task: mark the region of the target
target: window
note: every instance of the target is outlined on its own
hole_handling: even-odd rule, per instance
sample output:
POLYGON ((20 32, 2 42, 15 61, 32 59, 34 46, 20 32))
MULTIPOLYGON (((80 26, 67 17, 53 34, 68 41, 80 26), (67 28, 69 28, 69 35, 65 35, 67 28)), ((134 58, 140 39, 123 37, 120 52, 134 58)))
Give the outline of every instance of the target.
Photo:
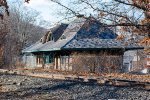
POLYGON ((61 64, 68 64, 68 59, 70 58, 67 56, 61 56, 61 64))
POLYGON ((47 54, 49 55, 45 55, 44 59, 45 57, 45 63, 50 64, 48 63, 53 63, 54 59, 53 60, 53 55, 51 54, 47 54))
POLYGON ((37 64, 42 64, 46 63, 47 64, 55 62, 54 61, 53 55, 51 54, 40 54, 42 55, 37 55, 37 64))
POLYGON ((49 41, 53 41, 53 35, 51 33, 49 36, 49 41))

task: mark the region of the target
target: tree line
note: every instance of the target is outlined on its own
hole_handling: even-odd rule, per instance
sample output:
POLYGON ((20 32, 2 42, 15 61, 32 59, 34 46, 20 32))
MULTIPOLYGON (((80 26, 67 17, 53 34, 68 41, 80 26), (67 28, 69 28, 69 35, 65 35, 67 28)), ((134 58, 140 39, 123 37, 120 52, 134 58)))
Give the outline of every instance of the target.
POLYGON ((42 34, 46 32, 48 30, 36 25, 39 14, 39 13, 31 9, 27 9, 26 7, 23 7, 21 2, 17 2, 14 4, 9 6, 9 17, 6 12, 3 16, 3 19, 0 20, 0 67, 9 68, 15 67, 17 66, 21 66, 20 63, 21 58, 22 54, 22 50, 27 47, 39 40, 42 36, 42 34))

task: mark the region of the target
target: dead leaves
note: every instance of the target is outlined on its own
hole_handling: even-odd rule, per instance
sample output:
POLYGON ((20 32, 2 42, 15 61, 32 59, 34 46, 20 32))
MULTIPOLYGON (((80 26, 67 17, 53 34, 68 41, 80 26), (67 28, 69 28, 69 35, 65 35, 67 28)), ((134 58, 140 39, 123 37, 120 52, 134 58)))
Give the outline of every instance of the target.
POLYGON ((150 82, 150 75, 136 75, 125 73, 112 73, 110 74, 106 74, 105 77, 108 78, 110 77, 114 79, 129 80, 132 81, 147 82, 150 82))
POLYGON ((144 52, 147 53, 149 53, 150 52, 150 48, 144 48, 144 52))
POLYGON ((116 39, 118 40, 122 40, 125 39, 125 36, 121 34, 122 35, 118 35, 116 39))
POLYGON ((140 43, 142 45, 150 46, 150 38, 149 37, 145 37, 140 43))

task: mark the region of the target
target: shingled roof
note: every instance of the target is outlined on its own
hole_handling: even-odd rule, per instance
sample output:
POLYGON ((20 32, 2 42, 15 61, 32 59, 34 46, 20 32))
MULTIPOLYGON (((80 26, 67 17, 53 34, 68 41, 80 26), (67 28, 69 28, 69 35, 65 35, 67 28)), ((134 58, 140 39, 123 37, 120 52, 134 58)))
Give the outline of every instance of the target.
POLYGON ((81 18, 79 18, 75 20, 68 25, 66 25, 66 28, 60 36, 59 30, 58 32, 56 28, 55 31, 51 34, 55 34, 57 37, 57 41, 49 41, 45 43, 44 44, 39 41, 38 42, 23 50, 23 52, 33 52, 48 51, 65 50, 80 49, 84 50, 89 49, 104 49, 117 48, 134 49, 139 49, 144 48, 135 43, 131 43, 126 41, 116 39, 117 35, 116 33, 115 33, 110 29, 106 27, 102 27, 103 24, 91 17, 87 19, 81 18), (58 36, 56 35, 59 34, 58 36))

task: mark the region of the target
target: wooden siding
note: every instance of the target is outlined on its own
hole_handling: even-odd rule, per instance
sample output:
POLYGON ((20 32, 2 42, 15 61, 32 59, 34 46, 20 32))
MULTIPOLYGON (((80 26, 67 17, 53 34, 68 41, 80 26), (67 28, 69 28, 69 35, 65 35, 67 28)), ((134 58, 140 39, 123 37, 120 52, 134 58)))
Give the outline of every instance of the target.
MULTIPOLYGON (((40 56, 42 60, 43 61, 38 61, 39 59, 36 58, 37 61, 34 61, 35 62, 39 62, 41 63, 36 63, 36 67, 40 67, 46 69, 55 70, 64 71, 81 72, 94 72, 98 73, 107 72, 121 72, 122 68, 123 70, 122 64, 123 66, 123 57, 122 53, 124 53, 120 50, 115 51, 113 50, 106 50, 101 52, 97 51, 78 51, 72 52, 70 53, 69 51, 63 52, 65 51, 57 52, 53 53, 53 62, 49 63, 47 63, 44 61, 44 56, 40 56), (117 52, 119 53, 116 53, 117 52)), ((34 55, 37 57, 38 57, 38 55, 42 55, 43 53, 39 54, 34 55)), ((49 54, 48 52, 47 54, 49 54)))
POLYGON ((73 62, 72 66, 72 70, 75 72, 83 72, 96 73, 94 72, 98 73, 109 72, 107 73, 116 72, 121 72, 122 68, 122 56, 110 56, 112 55, 108 56, 88 56, 84 55, 86 56, 76 56, 75 58, 75 56, 71 59, 73 59, 72 64, 73 62))

